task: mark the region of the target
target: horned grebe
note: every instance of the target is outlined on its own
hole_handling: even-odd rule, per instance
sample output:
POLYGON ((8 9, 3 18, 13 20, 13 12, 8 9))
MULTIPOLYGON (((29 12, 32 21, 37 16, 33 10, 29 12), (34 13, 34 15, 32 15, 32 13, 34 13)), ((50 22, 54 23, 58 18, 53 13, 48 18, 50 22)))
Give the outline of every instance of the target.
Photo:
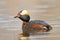
POLYGON ((28 11, 26 10, 22 10, 17 14, 18 15, 14 17, 17 18, 18 18, 22 20, 23 22, 22 26, 23 36, 29 36, 31 32, 32 33, 43 32, 45 32, 50 31, 52 28, 50 25, 45 22, 41 20, 31 20, 30 22, 30 16, 28 11))

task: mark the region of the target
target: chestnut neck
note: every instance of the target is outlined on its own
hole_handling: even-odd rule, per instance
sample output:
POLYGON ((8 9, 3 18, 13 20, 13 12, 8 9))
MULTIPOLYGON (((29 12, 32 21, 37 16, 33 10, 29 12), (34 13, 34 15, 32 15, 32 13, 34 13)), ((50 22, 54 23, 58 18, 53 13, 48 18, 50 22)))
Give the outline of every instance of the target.
POLYGON ((23 21, 22 24, 23 25, 24 25, 28 22, 23 21))

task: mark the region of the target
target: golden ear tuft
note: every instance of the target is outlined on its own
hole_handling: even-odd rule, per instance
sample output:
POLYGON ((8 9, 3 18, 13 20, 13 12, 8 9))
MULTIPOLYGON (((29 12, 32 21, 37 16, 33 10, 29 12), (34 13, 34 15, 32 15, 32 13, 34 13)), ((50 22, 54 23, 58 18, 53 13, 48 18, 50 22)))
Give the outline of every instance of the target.
POLYGON ((22 15, 29 15, 30 14, 27 10, 23 10, 21 14, 22 15))

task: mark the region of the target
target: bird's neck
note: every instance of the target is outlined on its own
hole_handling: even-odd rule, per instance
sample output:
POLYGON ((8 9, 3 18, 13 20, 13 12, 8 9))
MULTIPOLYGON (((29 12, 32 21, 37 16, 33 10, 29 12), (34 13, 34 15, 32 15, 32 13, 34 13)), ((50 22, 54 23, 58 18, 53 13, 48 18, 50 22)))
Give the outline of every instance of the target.
POLYGON ((22 22, 24 26, 26 23, 29 23, 24 21, 22 22))
POLYGON ((25 21, 22 22, 24 26, 26 23, 25 21))

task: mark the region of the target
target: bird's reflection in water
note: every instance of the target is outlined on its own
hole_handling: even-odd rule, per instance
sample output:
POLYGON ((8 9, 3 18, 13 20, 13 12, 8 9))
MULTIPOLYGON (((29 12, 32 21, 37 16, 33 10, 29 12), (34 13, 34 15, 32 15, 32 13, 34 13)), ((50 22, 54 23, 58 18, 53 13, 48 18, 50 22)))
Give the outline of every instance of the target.
POLYGON ((20 36, 19 40, 29 40, 29 37, 23 37, 25 36, 21 37, 20 36))
POLYGON ((35 35, 49 35, 51 33, 47 32, 42 32, 38 33, 35 33, 31 34, 32 36, 35 35))
POLYGON ((25 36, 21 35, 23 34, 18 34, 18 39, 21 40, 29 40, 29 37, 25 36))
POLYGON ((21 35, 19 35, 19 40, 30 40, 32 37, 32 40, 35 36, 36 39, 38 35, 39 36, 43 35, 41 36, 45 35, 46 36, 50 34, 49 32, 40 32, 42 33, 38 33, 30 34, 30 37, 26 37, 21 35))

